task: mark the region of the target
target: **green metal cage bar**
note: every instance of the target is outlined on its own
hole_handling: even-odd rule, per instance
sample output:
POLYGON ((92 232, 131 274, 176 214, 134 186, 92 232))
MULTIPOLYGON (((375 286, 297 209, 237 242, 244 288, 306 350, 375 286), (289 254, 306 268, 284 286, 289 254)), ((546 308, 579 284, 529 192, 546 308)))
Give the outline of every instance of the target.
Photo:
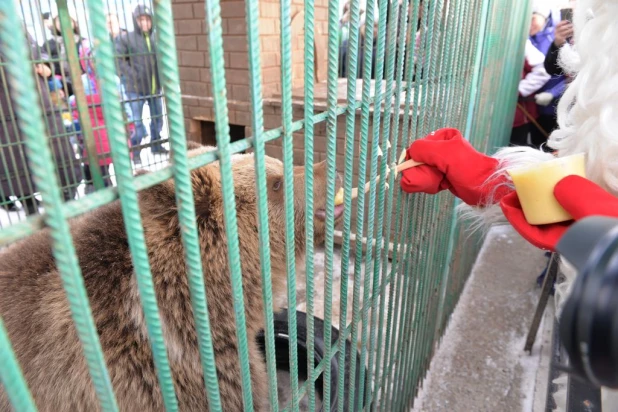
MULTIPOLYGON (((68 202, 61 206, 64 214, 68 218, 75 217, 108 203, 118 198, 118 188, 110 187, 101 190, 85 198, 68 202)), ((44 227, 42 216, 33 216, 24 221, 12 225, 2 230, 2 237, 0 237, 0 246, 6 245, 33 234, 44 227)), ((138 191, 160 184, 173 176, 172 169, 168 166, 154 172, 134 178, 135 186, 138 191)), ((218 154, 214 152, 207 152, 188 159, 188 165, 191 170, 210 164, 218 160, 218 154)), ((232 154, 242 152, 253 147, 254 137, 249 137, 230 143, 230 150, 232 154)), ((281 127, 264 132, 264 142, 280 139, 282 131, 281 127)), ((293 122, 291 130, 296 131, 303 129, 305 123, 304 119, 293 122)), ((320 113, 313 116, 313 125, 318 124, 326 119, 326 113, 320 113)), ((347 105, 338 105, 336 109, 336 115, 339 116, 345 113, 347 109, 347 105)), ((362 102, 357 102, 355 106, 360 107, 362 102)), ((370 97, 369 104, 373 101, 370 97)))
MULTIPOLYGON (((324 341, 325 347, 324 352, 326 360, 331 358, 332 348, 331 338, 332 334, 332 299, 334 264, 333 260, 334 246, 334 210, 336 167, 336 139, 337 117, 336 111, 337 99, 338 40, 337 30, 338 16, 338 3, 330 2, 328 6, 328 41, 327 48, 328 52, 327 95, 327 112, 326 129, 327 139, 326 158, 327 166, 326 213, 325 222, 326 226, 325 247, 326 252, 325 261, 324 304, 324 341)), ((331 367, 326 367, 323 374, 323 405, 330 409, 331 403, 331 367)))
POLYGON ((163 336, 162 326, 145 241, 139 208, 137 191, 134 184, 130 156, 124 133, 122 111, 119 101, 119 95, 115 82, 114 51, 107 30, 102 0, 89 0, 87 5, 96 46, 94 51, 96 67, 102 95, 104 116, 107 120, 107 128, 118 184, 118 192, 138 288, 143 307, 145 319, 164 405, 168 411, 176 411, 178 407, 168 356, 163 336))
MULTIPOLYGON (((288 331, 290 342, 297 342, 296 304, 296 284, 294 218, 294 189, 293 136, 291 131, 292 117, 292 70, 291 63, 292 59, 291 38, 291 0, 280 0, 280 16, 281 34, 280 38, 281 56, 282 122, 283 133, 282 138, 283 149, 285 209, 286 251, 288 302, 288 307, 292 310, 288 310, 288 331)), ((292 410, 296 412, 299 408, 298 387, 298 345, 289 345, 290 383, 292 410)))
MULTIPOLYGON (((315 71, 314 67, 315 61, 314 45, 315 33, 315 7, 314 0, 305 0, 304 31, 305 62, 304 67, 305 78, 304 87, 304 115, 306 123, 304 130, 305 156, 304 161, 305 165, 313 164, 314 154, 314 129, 313 125, 314 111, 314 79, 315 71)), ((316 402, 316 393, 312 378, 315 371, 314 364, 315 348, 314 295, 314 217, 312 213, 306 213, 305 219, 306 252, 305 263, 307 318, 307 334, 306 345, 307 349, 308 403, 309 410, 315 410, 316 402)), ((313 168, 305 168, 305 210, 314 210, 313 194, 314 184, 313 168)), ((325 360, 330 364, 330 359, 325 360)))
POLYGON ((3 368, 0 368, 0 383, 6 392, 15 410, 21 411, 36 412, 37 410, 19 365, 15 357, 5 327, 0 317, 0 364, 3 368))
MULTIPOLYGON (((213 84, 220 93, 215 100, 218 150, 187 159, 169 1, 157 3, 155 9, 160 41, 160 61, 167 68, 164 77, 171 145, 175 158, 171 166, 146 176, 130 177, 126 141, 120 128, 110 127, 118 187, 102 189, 87 197, 48 208, 45 213, 1 230, 0 242, 3 246, 40 230, 51 218, 65 220, 120 198, 124 209, 128 199, 136 199, 137 192, 173 177, 176 181, 177 201, 183 225, 183 241, 192 287, 192 302, 200 332, 200 353, 211 410, 220 410, 206 303, 193 219, 194 210, 189 180, 190 170, 219 160, 222 170, 231 274, 246 410, 252 408, 242 290, 230 155, 253 147, 255 151, 260 247, 266 326, 266 356, 271 404, 276 408, 277 395, 272 320, 267 212, 263 168, 265 143, 282 137, 286 178, 286 238, 293 238, 291 193, 292 133, 305 129, 305 165, 313 162, 313 125, 327 122, 327 162, 328 168, 325 300, 327 359, 313 367, 314 307, 313 245, 307 244, 308 382, 299 386, 295 371, 292 375, 292 401, 286 410, 298 410, 300 399, 308 392, 310 406, 316 405, 314 382, 320 374, 324 379, 325 399, 330 404, 330 385, 337 385, 339 410, 343 410, 346 338, 355 343, 360 334, 360 368, 353 361, 348 400, 353 409, 356 395, 374 408, 401 408, 410 404, 460 292, 480 242, 478 235, 466 242, 465 223, 455 219, 453 198, 442 195, 437 197, 394 195, 398 180, 386 172, 403 147, 439 126, 459 127, 477 148, 488 152, 505 143, 515 99, 496 101, 488 96, 515 94, 520 69, 504 63, 511 44, 522 56, 528 5, 495 0, 476 0, 470 4, 446 0, 424 1, 419 56, 415 56, 414 39, 418 1, 399 5, 380 0, 376 50, 373 46, 373 31, 367 29, 363 54, 362 99, 356 99, 356 81, 360 0, 351 3, 351 32, 346 105, 337 104, 336 52, 337 6, 331 3, 328 10, 329 46, 327 112, 314 114, 314 59, 313 50, 315 17, 313 0, 305 0, 305 74, 304 119, 292 121, 290 27, 290 1, 280 3, 282 61, 282 128, 263 131, 257 1, 246 0, 247 38, 250 44, 252 137, 229 143, 219 1, 206 2, 213 84), (333 259, 334 189, 337 118, 346 114, 345 178, 344 191, 349 196, 353 182, 349 172, 357 170, 359 188, 370 178, 369 194, 358 193, 352 319, 347 325, 347 282, 341 282, 340 340, 331 346, 333 259), (333 357, 340 359, 339 381, 330 383, 329 361, 333 357), (365 378, 365 359, 368 363, 368 386, 353 387, 354 375, 365 378), (395 210, 393 255, 388 269, 393 204, 395 210), (406 95, 399 143, 400 102, 403 91, 406 95), (360 138, 356 142, 355 121, 360 108, 360 138), (359 145, 361 155, 354 165, 355 144, 359 145), (358 240, 366 231, 367 248, 358 240), (377 77, 372 97, 372 70, 377 77), (370 59, 374 52, 378 58, 374 68, 370 59)), ((97 41, 97 67, 104 86, 104 109, 106 118, 117 120, 121 118, 110 76, 113 71, 105 48, 102 8, 96 11, 91 0, 88 8, 97 41)), ((132 252, 142 284, 141 293, 149 291, 143 236, 136 210, 123 210, 132 242, 132 252)), ((162 340, 152 344, 167 410, 175 410, 174 390, 162 340)), ((346 195, 341 269, 344 274, 349 266, 352 203, 346 195)), ((288 301, 291 309, 296 305, 294 260, 288 251, 288 301)), ((156 300, 144 303, 145 314, 150 317, 149 334, 157 334, 156 300)), ((313 175, 306 176, 306 210, 313 210, 313 175)), ((313 238, 313 217, 308 213, 305 224, 307 238, 313 238)), ((291 335, 296 335, 295 311, 290 309, 291 335)), ((367 21, 373 21, 374 4, 367 4, 367 21)), ((293 349, 289 355, 293 370, 299 366, 293 349)))
POLYGON ((158 22, 159 38, 161 49, 162 83, 167 92, 167 105, 170 124, 170 139, 174 155, 172 165, 175 182, 176 200, 183 243, 188 271, 189 287, 197 334, 206 391, 210 411, 222 411, 218 385, 207 300, 203 275, 199 238, 195 216, 196 216, 190 170, 188 163, 187 147, 180 94, 177 55, 174 32, 172 8, 170 1, 157 1, 155 5, 155 14, 158 22))
POLYGON ((223 46, 221 20, 221 9, 219 0, 206 0, 206 20, 208 25, 209 49, 213 90, 213 94, 218 97, 214 100, 215 110, 217 148, 222 179, 221 183, 223 197, 225 225, 227 241, 228 257, 232 287, 238 351, 241 370, 242 386, 244 408, 249 412, 253 411, 253 396, 251 387, 245 311, 243 293, 236 211, 231 158, 229 124, 226 93, 226 85, 223 52, 223 46))
MULTIPOLYGON (((4 50, 7 61, 7 70, 14 95, 15 107, 20 129, 26 137, 26 146, 35 184, 42 193, 47 212, 44 223, 49 227, 52 240, 52 250, 67 296, 71 312, 95 388, 98 397, 104 410, 115 411, 117 407, 113 391, 92 315, 75 250, 67 221, 62 214, 60 191, 57 178, 52 167, 52 157, 47 135, 44 130, 42 111, 38 103, 32 68, 29 63, 28 50, 24 36, 15 38, 15 34, 21 32, 19 19, 0 18, 0 37, 5 45, 10 39, 13 46, 4 50)), ((14 2, 8 1, 0 4, 0 16, 17 16, 14 2)))
MULTIPOLYGON (((353 172, 356 111, 354 105, 356 98, 356 93, 358 66, 358 58, 360 35, 360 0, 352 0, 350 8, 350 23, 347 68, 348 72, 347 81, 347 105, 345 139, 344 196, 344 209, 342 237, 340 273, 347 274, 349 270, 350 244, 351 227, 352 201, 351 197, 353 172)), ((339 355, 338 360, 339 364, 337 388, 338 400, 338 411, 344 411, 345 399, 344 387, 345 381, 345 372, 346 338, 340 338, 338 347, 339 355)), ((347 282, 341 282, 340 289, 340 314, 339 325, 345 325, 347 321, 348 287, 347 282)), ((358 204, 358 211, 361 211, 362 199, 358 204)), ((351 371, 349 376, 354 376, 351 371)), ((362 222, 362 218, 357 221, 362 222)))
POLYGON ((264 132, 260 50, 259 37, 258 15, 259 11, 257 2, 245 1, 245 8, 247 27, 247 34, 251 92, 252 123, 254 150, 254 160, 256 175, 257 210, 259 223, 258 227, 260 243, 260 254, 262 281, 262 289, 264 305, 266 356, 267 371, 269 379, 269 395, 272 412, 278 412, 278 396, 273 318, 273 304, 270 255, 270 240, 268 222, 267 188, 266 189, 264 132))
MULTIPOLYGON (((76 103, 80 122, 89 161, 89 168, 96 189, 101 189, 104 185, 96 156, 96 150, 93 127, 90 118, 83 84, 79 81, 75 81, 73 85, 76 98, 76 103)), ((68 59, 71 79, 79 79, 81 76, 81 68, 74 36, 63 36, 68 59)), ((58 14, 63 32, 67 33, 72 31, 71 22, 69 13, 67 0, 57 0, 58 14)))

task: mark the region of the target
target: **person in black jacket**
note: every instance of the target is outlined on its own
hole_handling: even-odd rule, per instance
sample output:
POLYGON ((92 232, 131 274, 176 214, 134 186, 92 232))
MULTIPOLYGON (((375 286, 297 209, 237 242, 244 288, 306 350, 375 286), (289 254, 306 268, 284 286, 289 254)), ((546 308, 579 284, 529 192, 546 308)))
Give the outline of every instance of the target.
POLYGON ((152 12, 148 6, 138 5, 134 10, 133 15, 134 31, 121 36, 116 42, 116 48, 121 72, 126 92, 131 108, 132 118, 135 123, 135 133, 131 140, 131 144, 134 149, 133 159, 136 164, 141 163, 140 156, 141 148, 134 148, 141 144, 146 132, 142 119, 143 105, 147 102, 149 106, 151 120, 150 124, 151 152, 162 154, 168 151, 160 144, 160 134, 163 122, 162 115, 162 91, 159 77, 156 52, 155 36, 153 32, 152 12))
POLYGON ((550 47, 547 53, 544 64, 545 70, 552 76, 566 75, 558 62, 560 48, 567 42, 567 39, 572 39, 574 33, 573 28, 573 24, 567 20, 563 20, 557 24, 555 31, 555 38, 550 47))
MULTIPOLYGON (((12 85, 20 80, 11 78, 3 65, 0 65, 0 78, 8 78, 5 86, 0 85, 0 165, 0 188, 2 207, 10 211, 16 210, 15 204, 10 200, 9 196, 15 196, 22 204, 27 215, 37 214, 38 209, 36 200, 33 195, 37 190, 33 180, 25 151, 25 137, 20 130, 14 108, 15 103, 12 85)), ((32 37, 26 31, 32 62, 41 62, 34 65, 34 69, 40 104, 43 112, 46 130, 50 137, 49 142, 56 168, 57 177, 62 190, 65 201, 73 200, 77 192, 76 188, 82 180, 82 174, 79 160, 77 160, 69 139, 66 134, 61 114, 54 106, 50 97, 47 85, 47 80, 52 74, 51 68, 52 64, 48 62, 49 58, 39 48, 32 37)), ((9 46, 0 42, 0 62, 5 63, 4 49, 9 46)))

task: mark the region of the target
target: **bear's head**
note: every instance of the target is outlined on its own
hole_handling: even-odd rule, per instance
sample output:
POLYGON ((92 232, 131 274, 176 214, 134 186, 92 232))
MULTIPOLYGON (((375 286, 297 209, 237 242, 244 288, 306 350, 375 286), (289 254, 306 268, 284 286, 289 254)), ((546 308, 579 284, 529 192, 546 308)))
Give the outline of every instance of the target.
MULTIPOLYGON (((268 210, 272 270, 285 270, 286 232, 286 210, 284 165, 280 160, 266 156, 264 160, 266 191, 261 194, 257 192, 255 160, 253 154, 236 154, 231 157, 239 239, 243 271, 259 264, 259 230, 258 205, 260 196, 266 196, 266 203, 268 210)), ((202 243, 217 248, 218 240, 226 234, 220 165, 218 161, 191 171, 191 177, 197 221, 202 243)), ((305 221, 306 217, 306 178, 309 172, 313 174, 313 208, 310 212, 314 217, 314 242, 318 244, 324 241, 326 230, 326 210, 327 172, 326 161, 308 167, 300 166, 294 167, 293 176, 294 209, 293 222, 295 254, 297 258, 303 255, 306 245, 305 221)), ((165 222, 166 228, 178 225, 174 195, 174 180, 169 180, 149 190, 156 194, 156 198, 146 203, 155 207, 150 216, 157 216, 157 220, 171 218, 174 222, 165 222), (161 201, 163 196, 167 201, 161 201)), ((215 149, 211 147, 190 145, 189 157, 199 156, 215 149)), ((335 222, 339 221, 343 214, 343 206, 336 206, 334 212, 335 222)), ((341 183, 338 176, 335 183, 335 192, 339 190, 341 183)))

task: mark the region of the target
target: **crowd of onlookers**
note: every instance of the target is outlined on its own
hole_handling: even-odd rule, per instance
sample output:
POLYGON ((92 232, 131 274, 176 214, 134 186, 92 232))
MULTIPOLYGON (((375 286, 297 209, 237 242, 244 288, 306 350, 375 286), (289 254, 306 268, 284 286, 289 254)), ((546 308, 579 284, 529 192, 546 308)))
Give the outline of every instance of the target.
MULTIPOLYGON (((543 0, 538 0, 533 9, 529 35, 525 47, 525 63, 518 89, 519 93, 516 112, 511 135, 511 144, 521 146, 543 147, 549 135, 557 126, 556 110, 559 101, 566 88, 568 78, 557 63, 560 48, 573 40, 573 26, 570 20, 574 2, 567 8, 558 11, 542 5, 543 0)), ((359 24, 359 46, 357 57, 358 63, 356 77, 361 79, 367 26, 373 24, 373 40, 372 47, 371 78, 375 79, 378 21, 378 12, 376 8, 373 22, 367 22, 365 10, 361 6, 359 24)), ((338 74, 340 78, 348 77, 348 58, 351 24, 350 0, 344 4, 339 23, 339 67, 338 74)), ((415 62, 418 53, 424 21, 423 16, 424 7, 422 0, 418 6, 417 20, 414 35, 416 39, 407 39, 406 44, 413 43, 415 62)), ((387 14, 390 7, 401 7, 401 0, 388 3, 387 14)))
MULTIPOLYGON (((93 167, 99 170, 105 187, 112 184, 109 168, 112 162, 101 102, 101 92, 95 69, 93 51, 87 38, 80 29, 76 18, 70 17, 71 31, 61 30, 61 18, 44 12, 40 20, 45 38, 41 45, 25 29, 37 80, 37 90, 45 118, 45 124, 50 140, 57 173, 66 201, 74 199, 79 185, 85 183, 86 194, 94 190, 93 167), (83 134, 86 125, 92 131, 95 153, 89 153, 83 134), (69 66, 67 47, 73 45, 80 64, 78 68, 69 66), (87 102, 88 113, 80 113, 78 105, 79 100, 87 102), (97 164, 91 165, 93 158, 97 164)), ((163 98, 156 57, 157 48, 154 32, 153 17, 150 7, 140 4, 135 7, 132 14, 133 30, 129 31, 121 28, 118 14, 107 13, 107 28, 116 51, 117 87, 124 110, 127 138, 134 165, 141 166, 142 149, 148 147, 151 154, 164 155, 168 153, 161 140, 163 121, 163 98), (149 109, 150 126, 147 132, 143 112, 146 103, 149 109)), ((0 86, 0 157, 3 166, 0 170, 0 204, 5 210, 16 211, 21 206, 28 215, 38 212, 38 202, 34 195, 36 190, 25 155, 25 136, 19 131, 8 74, 4 66, 0 66, 0 86)), ((5 61, 4 50, 8 45, 0 43, 0 60, 5 61)))
MULTIPOLYGON (((362 78, 363 74, 364 61, 365 55, 364 50, 367 37, 367 25, 371 24, 373 27, 371 62, 370 61, 371 79, 376 79, 376 62, 378 39, 378 33, 379 13, 377 1, 375 2, 373 23, 366 22, 366 12, 364 6, 360 6, 359 17, 359 33, 357 57, 357 69, 356 78, 362 78)), ((338 41, 339 49, 338 77, 345 78, 348 76, 348 55, 350 39, 351 23, 351 17, 350 0, 347 0, 344 4, 339 23, 338 41)), ((423 1, 421 0, 417 7, 417 12, 416 27, 414 33, 414 62, 418 53, 421 37, 421 27, 423 20, 423 1)), ((386 27, 390 27, 389 18, 391 14, 391 8, 396 7, 400 8, 399 12, 402 13, 402 0, 389 2, 386 9, 386 27)), ((384 79, 386 65, 384 65, 382 75, 384 79)), ((406 44, 409 44, 410 39, 405 39, 406 44)), ((398 30, 400 29, 398 23, 399 22, 395 22, 398 30)), ((396 39, 400 38, 397 31, 396 39)))
POLYGON ((525 48, 525 62, 518 90, 519 94, 515 118, 511 135, 511 144, 517 146, 529 146, 546 149, 544 145, 552 131, 557 128, 557 105, 566 88, 569 79, 557 63, 560 48, 572 42, 573 32, 573 26, 571 21, 572 7, 566 8, 559 11, 544 6, 534 6, 532 15, 529 35, 525 48))

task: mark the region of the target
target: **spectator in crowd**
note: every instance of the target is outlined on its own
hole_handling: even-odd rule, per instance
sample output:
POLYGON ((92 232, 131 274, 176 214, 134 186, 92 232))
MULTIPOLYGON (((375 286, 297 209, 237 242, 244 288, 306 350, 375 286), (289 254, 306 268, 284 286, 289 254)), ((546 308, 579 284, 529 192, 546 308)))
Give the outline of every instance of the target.
POLYGON ((527 39, 525 47, 525 61, 521 79, 518 88, 519 95, 515 117, 510 142, 512 145, 521 146, 527 146, 530 129, 530 125, 535 123, 538 116, 537 108, 534 98, 535 93, 545 85, 550 78, 544 67, 544 62, 545 56, 527 39))
MULTIPOLYGON (((3 165, 0 169, 0 180, 1 192, 6 199, 10 196, 15 196, 19 198, 28 216, 37 213, 37 203, 33 195, 36 191, 25 155, 24 140, 25 136, 20 133, 14 108, 14 96, 11 91, 11 84, 20 80, 11 78, 6 71, 5 66, 0 65, 1 76, 8 79, 7 86, 0 86, 0 122, 4 127, 0 127, 0 155, 3 165)), ((65 201, 72 200, 76 193, 76 187, 82 178, 79 162, 75 156, 68 137, 64 133, 64 126, 61 114, 55 110, 50 97, 47 85, 47 79, 52 75, 51 64, 47 63, 43 64, 39 63, 34 68, 40 102, 43 113, 46 118, 47 133, 51 136, 50 143, 59 181, 62 188, 65 201)), ((33 38, 27 33, 28 40, 31 50, 31 59, 37 61, 44 61, 49 60, 47 55, 41 52, 33 38)), ((3 53, 5 46, 0 41, 0 62, 5 60, 3 53)), ((10 203, 5 205, 8 210, 15 209, 15 205, 10 203)))
POLYGON ((413 81, 416 81, 417 77, 422 79, 423 67, 426 57, 421 61, 419 57, 423 51, 421 48, 421 42, 423 33, 427 33, 428 28, 427 25, 427 20, 423 25, 423 20, 424 8, 422 0, 419 2, 417 20, 416 24, 414 38, 414 43, 413 47, 410 43, 410 48, 414 47, 413 51, 414 55, 413 54, 414 63, 417 67, 413 75, 413 81))
POLYGON ((42 20, 44 28, 44 38, 47 39, 52 37, 54 31, 53 26, 53 20, 50 12, 44 12, 46 13, 42 13, 42 20))
POLYGON ((116 13, 108 13, 106 17, 107 27, 111 38, 114 42, 122 36, 128 34, 127 29, 121 28, 118 16, 116 13))
MULTIPOLYGON (((74 81, 70 76, 68 58, 66 53, 64 40, 59 17, 57 15, 53 20, 53 28, 52 26, 53 37, 46 42, 42 47, 44 53, 48 54, 50 58, 54 61, 53 66, 54 76, 65 86, 69 96, 73 95, 73 91, 72 82, 74 81)), ((77 53, 82 62, 80 75, 85 72, 85 68, 83 59, 89 52, 88 40, 81 36, 78 24, 74 18, 71 18, 71 22, 77 53)), ((80 79, 75 80, 80 82, 80 79)))
POLYGON ((339 22, 339 70, 338 77, 342 78, 347 76, 347 55, 349 38, 350 20, 350 2, 349 0, 345 2, 343 10, 342 15, 339 22))
MULTIPOLYGON (((531 139, 533 147, 540 148, 542 144, 546 142, 548 136, 557 126, 557 105, 566 87, 566 78, 562 75, 552 76, 542 88, 535 94, 535 101, 537 105, 538 115, 538 125, 531 128, 531 139)), ((535 6, 533 10, 532 22, 530 30, 530 39, 532 43, 544 56, 548 54, 550 48, 554 41, 556 28, 554 22, 556 19, 549 7, 535 6)))
MULTIPOLYGON (((88 106, 89 116, 93 131, 94 143, 99 167, 106 187, 111 186, 112 183, 109 177, 109 166, 112 162, 110 150, 110 146, 104 119, 98 82, 95 75, 95 68, 90 58, 86 72, 82 76, 82 80, 88 106)), ((82 156, 84 167, 84 175, 86 182, 86 194, 93 192, 94 190, 87 149, 83 143, 83 136, 81 136, 82 156)), ((76 109, 76 104, 75 99, 71 99, 71 105, 74 111, 73 116, 74 119, 80 119, 76 109)), ((120 90, 120 79, 116 76, 118 90, 120 90)), ((82 128, 78 127, 78 131, 82 128)))
MULTIPOLYGON (((116 48, 117 43, 122 37, 128 34, 127 30, 121 27, 117 13, 108 13, 106 17, 108 31, 113 44, 116 48)), ((124 106, 126 117, 129 123, 129 132, 130 140, 135 138, 135 125, 132 119, 132 113, 130 104, 128 103, 128 99, 125 88, 126 80, 122 72, 119 73, 120 79, 120 86, 119 90, 121 98, 124 103, 124 106)))
POLYGON ((153 24, 151 11, 149 7, 138 4, 133 13, 134 31, 120 37, 116 44, 117 53, 120 63, 121 73, 124 79, 126 93, 130 103, 132 116, 135 126, 135 136, 130 143, 134 148, 133 161, 137 164, 141 163, 139 146, 142 142, 146 133, 142 118, 144 103, 148 103, 151 117, 150 126, 151 152, 157 154, 164 154, 168 152, 160 143, 163 120, 162 115, 162 91, 160 83, 157 63, 155 37, 153 30, 153 24))
MULTIPOLYGON (((63 85, 59 77, 60 76, 50 76, 48 81, 48 85, 53 103, 57 106, 64 97, 63 85)), ((44 29, 44 39, 52 39, 54 31, 53 26, 53 19, 50 12, 42 13, 42 21, 44 29)))

